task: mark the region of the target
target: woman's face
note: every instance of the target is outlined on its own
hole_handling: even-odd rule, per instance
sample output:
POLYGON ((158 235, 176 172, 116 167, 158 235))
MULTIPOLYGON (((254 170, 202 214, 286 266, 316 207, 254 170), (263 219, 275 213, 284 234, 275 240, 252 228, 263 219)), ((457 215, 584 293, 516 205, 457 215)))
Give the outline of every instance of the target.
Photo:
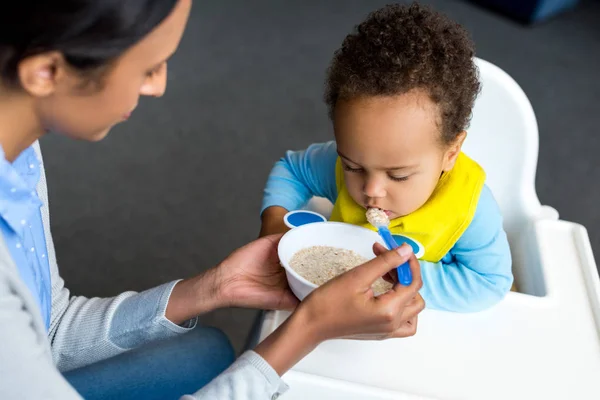
POLYGON ((96 141, 103 139, 113 126, 127 119, 137 106, 140 95, 160 97, 166 89, 167 67, 167 59, 174 53, 178 46, 188 19, 192 0, 179 0, 171 14, 147 36, 129 49, 113 63, 101 78, 98 85, 93 82, 86 84, 85 78, 69 67, 60 56, 52 72, 53 89, 49 95, 37 97, 35 103, 36 113, 39 117, 43 129, 56 132, 77 139, 96 141))

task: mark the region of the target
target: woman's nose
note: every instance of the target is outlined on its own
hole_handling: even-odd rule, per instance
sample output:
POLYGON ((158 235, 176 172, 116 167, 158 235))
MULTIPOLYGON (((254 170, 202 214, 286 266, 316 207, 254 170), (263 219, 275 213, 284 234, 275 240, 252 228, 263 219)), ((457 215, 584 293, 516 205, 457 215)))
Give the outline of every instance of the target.
POLYGON ((158 70, 151 75, 147 77, 145 81, 140 89, 140 94, 144 96, 160 97, 164 94, 166 89, 167 71, 167 65, 165 62, 158 70))

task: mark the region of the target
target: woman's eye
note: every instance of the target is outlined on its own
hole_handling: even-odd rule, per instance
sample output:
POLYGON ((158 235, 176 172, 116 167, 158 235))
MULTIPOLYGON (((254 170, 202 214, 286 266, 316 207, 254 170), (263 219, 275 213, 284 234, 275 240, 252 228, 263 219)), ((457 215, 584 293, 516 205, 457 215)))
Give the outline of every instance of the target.
POLYGON ((158 73, 161 69, 163 67, 164 63, 161 63, 161 64, 148 71, 146 74, 146 76, 150 78, 151 77, 158 73))
POLYGON ((400 182, 403 181, 407 181, 409 178, 409 176, 396 177, 394 176, 389 176, 390 179, 394 181, 400 182))
POLYGON ((160 68, 155 68, 151 70, 146 73, 147 78, 148 77, 151 77, 158 73, 159 69, 160 68))

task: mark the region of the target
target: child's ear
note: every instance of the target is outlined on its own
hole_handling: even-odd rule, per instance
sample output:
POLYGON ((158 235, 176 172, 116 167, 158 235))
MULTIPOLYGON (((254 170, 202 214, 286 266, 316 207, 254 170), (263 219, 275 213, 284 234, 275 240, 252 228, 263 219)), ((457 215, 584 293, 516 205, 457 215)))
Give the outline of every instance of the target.
POLYGON ((457 136, 453 143, 449 145, 445 153, 444 158, 443 171, 446 172, 451 170, 454 166, 459 154, 460 154, 464 141, 467 135, 467 131, 461 131, 457 136))

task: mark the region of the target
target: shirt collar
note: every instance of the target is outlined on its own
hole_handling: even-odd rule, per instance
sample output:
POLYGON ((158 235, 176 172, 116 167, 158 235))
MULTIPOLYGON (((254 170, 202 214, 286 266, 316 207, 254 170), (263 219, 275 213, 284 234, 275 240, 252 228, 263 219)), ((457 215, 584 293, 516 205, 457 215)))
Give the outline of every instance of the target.
POLYGON ((4 219, 13 231, 22 238, 25 226, 29 223, 33 215, 41 206, 41 202, 37 196, 36 187, 40 177, 40 162, 33 147, 29 147, 19 155, 19 156, 12 164, 6 160, 4 152, 0 145, 0 218, 4 219))

